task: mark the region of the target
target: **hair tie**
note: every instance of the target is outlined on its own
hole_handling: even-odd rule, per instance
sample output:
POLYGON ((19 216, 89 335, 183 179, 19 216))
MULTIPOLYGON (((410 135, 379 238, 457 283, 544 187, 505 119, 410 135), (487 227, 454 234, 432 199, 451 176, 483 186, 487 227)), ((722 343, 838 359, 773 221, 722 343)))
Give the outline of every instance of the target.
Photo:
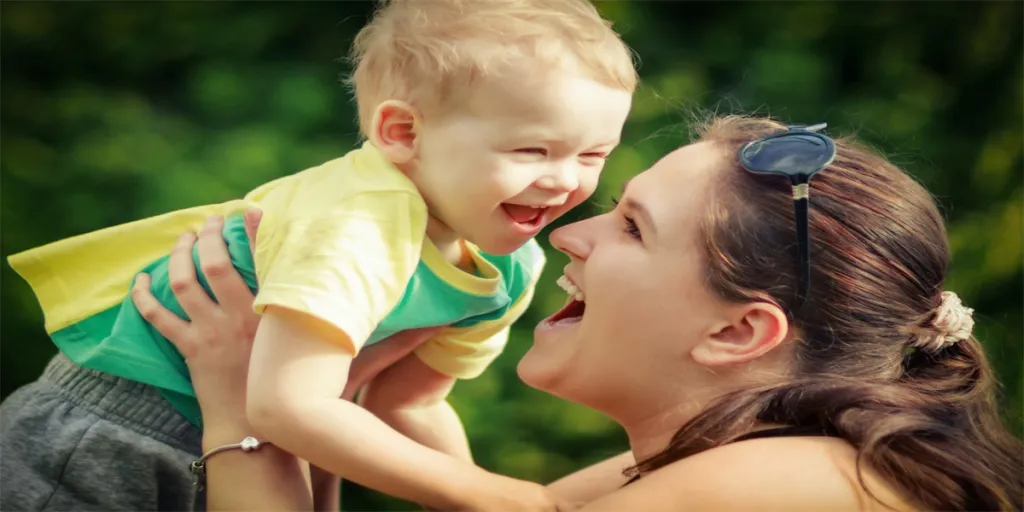
POLYGON ((932 326, 938 330, 938 334, 931 336, 924 336, 911 345, 931 352, 937 352, 945 348, 970 337, 974 328, 973 309, 965 307, 956 293, 949 291, 944 291, 941 295, 942 301, 932 321, 932 326))

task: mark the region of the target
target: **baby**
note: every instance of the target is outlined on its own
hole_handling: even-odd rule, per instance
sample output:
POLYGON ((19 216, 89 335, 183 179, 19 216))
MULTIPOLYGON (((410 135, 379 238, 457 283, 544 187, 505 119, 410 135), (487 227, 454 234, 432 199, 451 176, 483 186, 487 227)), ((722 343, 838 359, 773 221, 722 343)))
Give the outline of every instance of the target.
MULTIPOLYGON (((167 279, 167 253, 180 233, 196 229, 211 215, 224 217, 223 231, 234 265, 257 293, 254 306, 261 315, 250 364, 247 406, 253 433, 323 470, 377 490, 434 508, 468 509, 527 506, 525 484, 483 471, 472 464, 461 423, 445 400, 456 379, 476 378, 503 350, 511 324, 526 310, 545 259, 533 236, 593 193, 607 155, 617 146, 637 80, 629 50, 587 0, 394 0, 384 3, 355 39, 353 84, 365 143, 343 157, 257 187, 241 200, 183 210, 63 240, 10 257, 11 266, 30 283, 43 308, 48 333, 69 361, 56 360, 47 371, 61 387, 63 373, 95 379, 112 376, 143 384, 117 400, 95 400, 90 409, 104 417, 131 409, 131 394, 160 393, 170 410, 199 426, 201 417, 184 361, 170 343, 145 322, 126 293, 138 273, 146 273, 152 292, 165 306, 184 316, 167 279), (446 326, 372 382, 360 406, 339 398, 359 350, 402 330, 446 326), (262 222, 251 253, 240 212, 253 206, 263 210, 262 222)), ((172 443, 149 425, 112 421, 139 434, 97 462, 101 467, 146 459, 144 443, 172 443)), ((20 408, 57 408, 90 400, 67 388, 63 399, 42 404, 23 399, 20 408)), ((5 485, 19 485, 13 465, 30 466, 5 448, 5 485)), ((73 451, 86 443, 111 443, 117 434, 83 437, 63 448, 73 451)), ((74 426, 67 416, 50 415, 45 428, 58 433, 74 426)), ((164 508, 153 500, 102 504, 107 508, 164 508)), ((6 506, 34 508, 39 504, 4 501, 6 506)), ((169 470, 187 478, 187 463, 169 470)), ((132 486, 132 475, 120 474, 121 482, 132 486)))

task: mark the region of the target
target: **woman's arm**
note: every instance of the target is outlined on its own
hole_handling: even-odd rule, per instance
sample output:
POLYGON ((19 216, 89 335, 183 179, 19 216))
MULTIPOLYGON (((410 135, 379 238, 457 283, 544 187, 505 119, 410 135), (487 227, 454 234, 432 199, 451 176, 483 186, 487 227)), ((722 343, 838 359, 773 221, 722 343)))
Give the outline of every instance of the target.
MULTIPOLYGON (((205 274, 218 302, 211 301, 196 279, 191 253, 197 237, 193 234, 183 235, 172 252, 169 267, 174 294, 192 322, 185 321, 161 305, 149 291, 150 278, 140 274, 132 291, 132 297, 142 316, 179 349, 188 364, 203 416, 203 451, 238 442, 255 433, 245 418, 245 396, 246 374, 253 333, 260 318, 252 311, 253 297, 237 272, 217 270, 230 267, 230 260, 222 238, 220 218, 211 218, 204 227, 198 240, 198 250, 205 274)), ((213 510, 311 509, 311 497, 298 459, 274 446, 266 446, 255 452, 229 451, 212 456, 207 463, 207 508, 213 510)), ((259 220, 258 211, 246 214, 246 224, 252 238, 259 220)))
MULTIPOLYGON (((249 452, 235 450, 219 453, 208 460, 206 467, 207 509, 212 510, 313 510, 314 501, 304 476, 303 463, 296 457, 272 445, 265 445, 257 451, 249 452)), ((216 427, 214 432, 204 433, 204 451, 214 447, 237 443, 254 431, 249 429, 225 428, 221 425, 216 427)), ((338 505, 318 504, 316 510, 338 510, 338 505)))
POLYGON ((548 489, 569 502, 578 506, 588 503, 619 490, 629 481, 623 474, 624 470, 634 465, 636 461, 631 450, 597 463, 576 472, 563 477, 548 485, 548 489))

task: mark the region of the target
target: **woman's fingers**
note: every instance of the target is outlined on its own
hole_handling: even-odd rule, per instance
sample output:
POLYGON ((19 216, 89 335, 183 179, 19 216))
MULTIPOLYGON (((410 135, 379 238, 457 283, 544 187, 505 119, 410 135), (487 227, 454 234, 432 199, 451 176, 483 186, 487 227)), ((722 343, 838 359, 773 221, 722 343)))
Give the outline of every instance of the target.
POLYGON ((209 318, 217 306, 208 296, 197 280, 192 255, 192 250, 197 236, 191 233, 186 233, 181 236, 171 253, 168 265, 168 275, 170 288, 188 317, 193 319, 203 317, 209 318))
POLYGON ((142 317, 148 322, 161 334, 175 345, 182 354, 191 354, 192 347, 188 336, 186 336, 189 324, 172 312, 164 307, 150 292, 151 279, 148 274, 139 274, 136 279, 131 291, 132 300, 142 317))
POLYGON ((249 243, 251 252, 255 253, 255 243, 259 224, 262 218, 262 211, 256 208, 250 208, 245 212, 243 217, 245 230, 249 243))
POLYGON ((226 243, 223 237, 223 218, 218 216, 210 216, 199 234, 198 247, 200 269, 205 276, 218 303, 232 314, 241 316, 246 314, 252 307, 253 296, 241 277, 232 264, 226 243))

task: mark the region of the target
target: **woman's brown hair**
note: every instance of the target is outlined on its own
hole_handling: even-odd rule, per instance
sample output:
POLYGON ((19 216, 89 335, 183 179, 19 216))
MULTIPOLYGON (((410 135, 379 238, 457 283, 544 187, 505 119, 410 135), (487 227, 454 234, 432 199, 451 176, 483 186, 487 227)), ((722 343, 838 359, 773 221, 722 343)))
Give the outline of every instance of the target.
POLYGON ((881 156, 849 139, 836 140, 837 159, 812 179, 810 187, 811 289, 805 305, 796 311, 797 268, 792 197, 787 179, 744 172, 735 157, 740 146, 786 127, 768 119, 732 116, 711 119, 701 130, 699 139, 719 145, 734 167, 718 185, 702 227, 709 287, 723 298, 737 302, 766 301, 786 310, 795 332, 796 362, 785 382, 734 392, 719 399, 679 430, 665 450, 633 467, 633 472, 647 472, 708 449, 734 441, 761 425, 784 425, 811 429, 847 440, 858 450, 858 475, 866 464, 917 506, 930 510, 1022 510, 1023 445, 1001 423, 995 403, 996 383, 980 343, 973 336, 935 351, 912 348, 941 333, 933 326, 950 258, 943 218, 927 190, 881 156))

